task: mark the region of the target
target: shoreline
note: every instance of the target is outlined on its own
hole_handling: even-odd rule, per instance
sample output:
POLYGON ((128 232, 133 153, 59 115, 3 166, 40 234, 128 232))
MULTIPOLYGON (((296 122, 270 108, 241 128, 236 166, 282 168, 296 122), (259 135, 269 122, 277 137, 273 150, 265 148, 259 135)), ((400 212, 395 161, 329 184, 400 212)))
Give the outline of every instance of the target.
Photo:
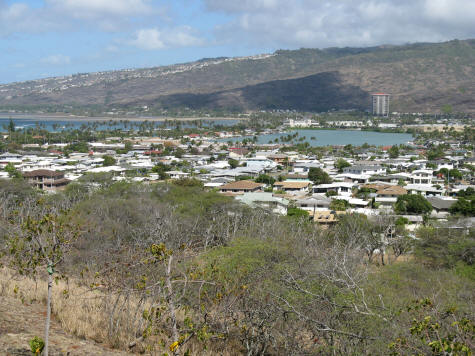
POLYGON ((140 121, 152 121, 156 122, 173 121, 191 121, 204 120, 208 121, 223 120, 248 120, 248 118, 224 117, 185 117, 181 118, 171 117, 157 117, 159 116, 151 117, 110 117, 100 116, 94 117, 59 114, 32 114, 16 113, 0 112, 0 118, 20 120, 28 120, 37 119, 43 121, 68 121, 66 120, 75 121, 140 121))

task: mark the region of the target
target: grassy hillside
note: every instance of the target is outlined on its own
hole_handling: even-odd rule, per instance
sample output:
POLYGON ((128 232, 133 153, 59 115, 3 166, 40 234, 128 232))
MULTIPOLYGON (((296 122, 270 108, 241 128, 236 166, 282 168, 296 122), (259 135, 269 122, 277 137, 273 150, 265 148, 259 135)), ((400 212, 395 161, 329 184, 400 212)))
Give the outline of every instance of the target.
POLYGON ((345 48, 282 50, 270 55, 242 58, 219 58, 165 67, 86 74, 19 83, 0 86, 0 107, 63 105, 96 105, 105 109, 118 106, 130 108, 145 104, 157 108, 184 107, 234 109, 254 109, 287 108, 316 111, 332 109, 369 108, 369 92, 384 91, 392 94, 392 110, 438 111, 444 104, 451 104, 457 111, 475 111, 475 83, 475 40, 455 41, 435 44, 416 44, 400 46, 385 46, 366 48, 345 48))

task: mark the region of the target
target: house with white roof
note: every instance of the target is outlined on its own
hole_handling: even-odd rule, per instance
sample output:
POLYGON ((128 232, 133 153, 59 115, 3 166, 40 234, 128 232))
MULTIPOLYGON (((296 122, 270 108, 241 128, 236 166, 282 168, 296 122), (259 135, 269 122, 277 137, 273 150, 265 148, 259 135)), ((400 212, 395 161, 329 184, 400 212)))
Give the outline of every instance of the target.
POLYGON ((380 165, 367 165, 357 164, 343 169, 343 173, 348 173, 360 175, 371 175, 382 174, 386 172, 385 168, 380 165))
POLYGON ((308 172, 311 168, 322 168, 323 164, 316 160, 297 160, 293 165, 293 172, 298 173, 304 173, 308 172))
POLYGON ((307 198, 297 199, 295 202, 296 206, 301 209, 309 211, 324 211, 329 210, 329 206, 331 203, 331 199, 323 195, 318 195, 318 194, 307 198))
POLYGON ((171 179, 177 179, 186 178, 190 176, 190 173, 179 171, 167 171, 169 172, 165 172, 170 176, 171 179))
POLYGON ((252 207, 259 207, 277 214, 286 215, 289 202, 287 199, 280 197, 273 196, 273 194, 269 192, 249 192, 236 197, 236 199, 252 207))
POLYGON ((368 183, 371 177, 371 175, 367 174, 360 174, 344 173, 340 173, 342 174, 337 174, 335 177, 336 180, 347 180, 351 181, 355 183, 368 183))
POLYGON ((358 184, 347 182, 333 182, 335 183, 326 184, 322 184, 314 186, 313 187, 313 192, 319 194, 324 194, 328 192, 332 191, 337 193, 337 195, 346 196, 351 196, 352 194, 352 189, 358 186, 356 185, 358 184))
POLYGON ((411 176, 411 180, 413 184, 425 184, 429 185, 432 184, 433 172, 432 170, 416 170, 412 172, 411 176))
POLYGON ((419 194, 425 196, 442 196, 444 192, 444 190, 442 189, 438 189, 435 187, 429 184, 409 184, 404 187, 409 193, 410 194, 419 194))

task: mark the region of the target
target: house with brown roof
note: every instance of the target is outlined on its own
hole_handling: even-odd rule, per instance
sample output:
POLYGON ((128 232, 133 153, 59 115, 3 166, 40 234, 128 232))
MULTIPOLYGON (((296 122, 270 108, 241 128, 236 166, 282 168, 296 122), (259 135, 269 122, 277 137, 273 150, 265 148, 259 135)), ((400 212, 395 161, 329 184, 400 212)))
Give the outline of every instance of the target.
POLYGON ((245 157, 250 151, 248 149, 242 148, 230 148, 229 151, 229 157, 235 159, 241 159, 245 157))
POLYGON ((287 164, 289 163, 289 159, 288 155, 282 154, 271 154, 266 157, 269 159, 280 165, 287 164))
POLYGON ((35 170, 23 173, 23 177, 32 185, 37 188, 50 191, 61 189, 71 182, 64 177, 64 172, 48 170, 44 169, 35 170))
POLYGON ((404 188, 400 186, 396 185, 390 185, 386 186, 381 188, 382 189, 377 190, 376 195, 375 202, 379 203, 383 205, 392 205, 396 203, 399 196, 408 194, 408 191, 404 188))
POLYGON ((282 182, 275 182, 274 185, 274 190, 281 190, 287 193, 298 193, 302 192, 305 193, 309 191, 310 182, 294 181, 284 181, 282 182))
POLYGON ((252 192, 261 191, 264 186, 264 184, 258 183, 248 180, 242 180, 240 181, 232 182, 221 186, 220 188, 220 192, 223 193, 242 194, 252 192))
POLYGON ((341 215, 345 214, 345 212, 335 211, 325 210, 327 211, 316 211, 314 212, 310 211, 309 214, 313 220, 313 221, 317 222, 321 225, 323 225, 323 227, 332 225, 338 222, 339 215, 341 215))
POLYGON ((396 198, 401 195, 405 195, 409 192, 408 191, 402 187, 397 185, 392 185, 394 186, 387 186, 378 190, 376 193, 378 196, 385 197, 396 197, 396 198))

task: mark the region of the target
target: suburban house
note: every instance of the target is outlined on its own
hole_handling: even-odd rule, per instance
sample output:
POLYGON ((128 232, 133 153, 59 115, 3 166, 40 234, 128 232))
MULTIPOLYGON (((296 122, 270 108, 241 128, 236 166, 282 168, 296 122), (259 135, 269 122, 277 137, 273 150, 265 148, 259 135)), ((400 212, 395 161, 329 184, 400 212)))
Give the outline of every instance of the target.
POLYGON ((361 174, 347 173, 343 173, 335 176, 335 179, 349 181, 356 183, 368 183, 370 180, 371 176, 367 174, 361 174))
POLYGON ((70 183, 70 180, 64 177, 64 172, 41 169, 23 173, 23 177, 27 179, 28 182, 37 188, 45 190, 55 190, 63 188, 70 183))
POLYGON ((366 175, 370 175, 381 174, 385 173, 385 168, 379 165, 357 165, 359 164, 352 166, 344 168, 343 172, 346 173, 361 175, 365 174, 366 175))
POLYGON ((413 184, 432 184, 433 171, 431 170, 416 170, 412 172, 411 179, 413 184))
POLYGON ((307 172, 312 168, 322 168, 323 164, 317 161, 296 161, 293 166, 293 171, 296 173, 303 173, 307 172))
POLYGON ((395 184, 399 183, 399 181, 407 182, 411 182, 411 175, 406 173, 397 173, 399 174, 379 175, 375 175, 371 176, 370 180, 373 181, 391 183, 395 184))
POLYGON ((394 186, 389 185, 377 190, 376 195, 375 202, 379 203, 383 205, 392 205, 396 203, 399 196, 408 194, 408 191, 402 187, 397 185, 392 185, 394 186))
POLYGON ((274 190, 281 190, 287 193, 296 193, 300 192, 303 193, 307 193, 309 188, 310 184, 309 182, 291 181, 285 181, 281 182, 275 182, 274 185, 274 190))
POLYGON ((281 197, 272 196, 274 195, 269 192, 254 192, 250 193, 245 193, 236 198, 240 201, 251 207, 258 207, 269 211, 275 213, 283 215, 287 215, 287 209, 289 201, 281 197))
POLYGON ((295 204, 298 208, 309 211, 314 211, 329 210, 329 207, 331 203, 331 199, 321 195, 317 195, 307 198, 299 199, 295 201, 295 204))
POLYGON ((0 154, 0 166, 3 167, 7 165, 9 163, 16 165, 17 165, 21 164, 23 160, 23 156, 19 154, 12 153, 6 152, 7 153, 0 154))
POLYGON ((190 173, 188 173, 180 171, 167 171, 169 172, 165 172, 170 176, 171 179, 177 179, 186 178, 190 176, 190 173))
POLYGON ((293 181, 293 182, 297 181, 302 182, 302 181, 306 182, 310 182, 307 174, 289 174, 285 176, 285 181, 293 181))
POLYGON ((443 194, 443 190, 433 186, 429 184, 409 184, 405 186, 405 188, 409 193, 410 194, 419 194, 425 196, 440 196, 443 194))
POLYGON ((331 191, 335 192, 338 195, 351 195, 352 193, 352 189, 357 186, 356 184, 348 182, 333 182, 335 183, 327 184, 321 184, 313 187, 313 192, 316 193, 324 194, 331 191))
POLYGON ((273 161, 264 157, 265 158, 259 157, 252 157, 250 158, 244 158, 243 160, 246 164, 247 167, 252 167, 250 168, 258 167, 263 170, 269 171, 275 169, 278 165, 273 161))
POLYGON ((241 181, 237 181, 226 184, 221 186, 220 188, 220 192, 222 193, 226 193, 241 194, 253 192, 261 191, 264 186, 264 184, 256 183, 252 181, 247 180, 243 180, 241 181))
POLYGON ((428 197, 427 199, 433 207, 433 212, 432 210, 431 216, 437 218, 444 218, 448 216, 450 207, 457 202, 457 199, 450 197, 439 197, 431 196, 433 197, 428 197))
POLYGON ((249 150, 244 148, 230 148, 229 155, 230 158, 238 160, 244 158, 249 152, 249 150))
POLYGON ((329 226, 334 224, 338 222, 338 216, 343 214, 346 212, 339 212, 327 210, 325 211, 321 211, 309 212, 309 214, 313 220, 313 221, 317 222, 325 227, 325 226, 329 226))
POLYGON ((289 159, 288 155, 282 154, 271 154, 267 156, 267 158, 275 162, 275 163, 280 165, 284 165, 289 163, 289 159))

